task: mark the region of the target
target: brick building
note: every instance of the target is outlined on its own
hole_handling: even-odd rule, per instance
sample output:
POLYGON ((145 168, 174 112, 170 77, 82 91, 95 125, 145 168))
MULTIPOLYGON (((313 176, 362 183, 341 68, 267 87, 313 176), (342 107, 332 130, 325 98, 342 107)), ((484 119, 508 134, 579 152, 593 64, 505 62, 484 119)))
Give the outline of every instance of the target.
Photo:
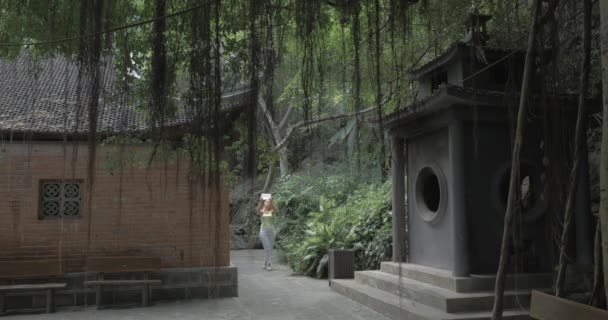
MULTIPOLYGON (((230 263, 228 190, 224 187, 213 188, 190 181, 188 156, 172 147, 148 164, 151 148, 139 140, 147 130, 145 116, 128 97, 118 98, 112 95, 116 77, 111 62, 106 60, 103 71, 98 127, 100 142, 113 136, 128 139, 126 144, 100 143, 97 148, 92 194, 89 189, 87 140, 88 124, 87 108, 90 90, 78 84, 78 70, 76 65, 57 57, 34 62, 23 54, 14 61, 0 63, 0 158, 0 261, 56 259, 62 263, 67 278, 76 279, 86 277, 85 258, 91 256, 152 256, 161 258, 163 286, 157 290, 158 296, 179 296, 208 295, 211 284, 215 284, 215 295, 227 296, 236 295, 236 270, 230 263), (217 282, 209 276, 210 272, 223 281, 217 282)), ((231 93, 224 96, 223 107, 227 120, 234 116, 249 99, 249 89, 232 87, 231 93)), ((168 129, 176 142, 189 120, 183 113, 168 121, 168 129)), ((72 280, 65 301, 78 301, 78 293, 84 289, 78 280, 72 280)))

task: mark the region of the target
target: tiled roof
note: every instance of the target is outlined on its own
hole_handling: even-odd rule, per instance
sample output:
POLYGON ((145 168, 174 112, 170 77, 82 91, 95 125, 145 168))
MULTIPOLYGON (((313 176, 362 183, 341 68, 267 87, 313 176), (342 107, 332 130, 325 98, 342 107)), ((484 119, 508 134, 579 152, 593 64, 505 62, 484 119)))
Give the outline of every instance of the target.
MULTIPOLYGON (((450 107, 452 102, 457 101, 454 99, 462 100, 474 99, 475 104, 482 104, 492 106, 504 106, 505 93, 501 92, 464 88, 460 86, 450 85, 444 85, 432 94, 404 108, 401 108, 383 117, 382 122, 385 128, 390 128, 399 125, 400 121, 423 116, 450 107)), ((378 118, 369 119, 371 123, 378 123, 378 118)))
MULTIPOLYGON (((432 94, 404 108, 401 108, 383 117, 382 121, 384 128, 388 129, 402 125, 403 122, 413 121, 424 116, 447 109, 456 104, 465 105, 473 105, 486 108, 505 108, 509 106, 517 105, 519 97, 519 92, 514 92, 507 94, 503 92, 469 88, 455 85, 448 85, 444 84, 432 94)), ((559 95, 553 95, 546 97, 552 104, 572 107, 576 106, 577 96, 568 94, 563 94, 559 95)), ((588 99, 589 105, 593 111, 597 108, 598 102, 594 99, 588 99)), ((368 120, 375 125, 379 122, 378 118, 373 118, 368 120)), ((532 99, 541 99, 535 94, 532 99)))
MULTIPOLYGON (((446 65, 459 55, 465 53, 469 54, 471 48, 476 48, 473 46, 463 42, 457 42, 437 57, 421 66, 409 72, 410 78, 417 79, 426 74, 439 66, 446 65)), ((485 52, 485 54, 495 54, 500 56, 504 56, 514 51, 517 51, 523 53, 524 51, 519 48, 501 48, 485 46, 478 48, 485 52)))
POLYGON ((458 42, 454 44, 444 52, 432 60, 417 68, 410 71, 409 74, 411 78, 416 79, 420 77, 421 75, 425 74, 434 68, 438 65, 442 65, 447 63, 453 59, 458 53, 465 44, 458 42))
MULTIPOLYGON (((88 133, 88 108, 91 92, 84 77, 79 78, 78 66, 64 57, 45 58, 35 61, 26 54, 22 54, 14 60, 0 60, 0 131, 7 132, 34 133, 88 133)), ((138 132, 148 129, 145 112, 138 106, 133 94, 116 94, 115 85, 117 77, 111 59, 104 59, 101 68, 101 91, 98 116, 98 132, 118 133, 123 132, 138 132)), ((244 105, 249 99, 250 89, 241 87, 223 95, 223 109, 228 110, 244 105)), ((190 119, 185 112, 178 112, 174 118, 168 119, 165 126, 177 126, 188 123, 190 119)))

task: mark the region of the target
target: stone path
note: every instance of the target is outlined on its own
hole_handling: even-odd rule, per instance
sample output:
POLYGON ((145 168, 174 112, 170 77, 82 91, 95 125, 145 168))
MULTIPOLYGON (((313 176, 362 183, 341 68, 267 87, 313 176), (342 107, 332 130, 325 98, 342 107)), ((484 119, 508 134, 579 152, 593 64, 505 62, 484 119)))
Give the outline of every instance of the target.
POLYGON ((275 263, 273 271, 269 272, 262 270, 263 258, 263 250, 242 250, 232 252, 232 263, 238 267, 239 279, 239 297, 222 299, 158 302, 153 306, 146 308, 137 308, 96 310, 94 306, 86 309, 82 307, 60 308, 56 314, 33 314, 2 317, 3 319, 18 320, 64 319, 73 320, 87 319, 124 320, 142 319, 146 320, 177 319, 191 320, 198 319, 223 319, 230 320, 250 319, 271 320, 275 319, 288 320, 323 320, 327 319, 340 320, 389 320, 389 318, 336 293, 331 291, 326 280, 319 280, 298 276, 293 276, 287 266, 275 263))

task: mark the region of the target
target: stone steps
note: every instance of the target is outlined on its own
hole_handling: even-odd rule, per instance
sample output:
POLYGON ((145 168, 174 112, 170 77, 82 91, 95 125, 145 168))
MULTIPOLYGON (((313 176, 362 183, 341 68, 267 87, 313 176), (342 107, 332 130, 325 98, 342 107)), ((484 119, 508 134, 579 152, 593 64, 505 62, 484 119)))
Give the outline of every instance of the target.
MULTIPOLYGON (((453 277, 450 271, 444 270, 418 265, 406 263, 386 262, 382 262, 381 267, 381 271, 395 275, 425 283, 438 287, 457 292, 470 292, 493 291, 495 283, 495 276, 491 275, 473 275, 470 277, 453 277)), ((553 283, 553 275, 549 273, 541 274, 524 274, 508 275, 505 281, 505 290, 516 290, 542 288, 550 288, 553 283)))
MULTIPOLYGON (((383 262, 380 270, 364 271, 355 272, 355 279, 330 280, 332 289, 354 300, 394 319, 417 319, 421 320, 454 319, 468 319, 472 320, 491 319, 491 312, 494 302, 494 294, 495 276, 454 277, 449 271, 418 265, 403 263, 383 262)), ((504 298, 504 319, 520 320, 529 318, 528 311, 532 289, 543 291, 552 286, 552 274, 519 274, 507 276, 504 298)))
MULTIPOLYGON (((364 271, 355 273, 355 281, 359 283, 403 297, 409 300, 427 305, 445 312, 451 313, 481 311, 491 310, 494 302, 494 291, 489 291, 470 293, 461 293, 438 287, 414 280, 379 271, 364 271)), ((504 297, 504 304, 505 308, 529 308, 531 290, 506 290, 504 297)))
MULTIPOLYGON (((384 314, 392 319, 423 320, 487 320, 491 319, 491 312, 475 312, 447 313, 440 310, 382 290, 365 285, 354 280, 331 280, 331 289, 340 293, 380 313, 384 314)), ((508 320, 529 320, 528 310, 506 310, 503 314, 503 319, 508 320)))

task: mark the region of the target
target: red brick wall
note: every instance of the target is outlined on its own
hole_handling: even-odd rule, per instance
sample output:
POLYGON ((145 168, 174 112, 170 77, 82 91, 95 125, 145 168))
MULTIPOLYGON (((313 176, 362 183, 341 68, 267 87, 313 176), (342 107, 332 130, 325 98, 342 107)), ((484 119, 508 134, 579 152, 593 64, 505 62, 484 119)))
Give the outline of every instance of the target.
POLYGON ((204 185, 193 188, 188 178, 188 161, 185 155, 178 156, 174 153, 169 161, 155 160, 148 171, 145 164, 149 150, 141 146, 125 147, 123 160, 133 156, 138 159, 138 163, 123 163, 122 168, 118 163, 120 153, 114 147, 98 147, 91 211, 88 211, 87 150, 85 144, 42 142, 8 143, 0 142, 0 260, 61 259, 66 260, 68 272, 83 270, 83 257, 97 255, 149 255, 162 257, 163 268, 179 267, 222 266, 229 265, 229 224, 228 191, 222 187, 220 192, 204 185), (82 217, 48 220, 38 219, 40 181, 49 179, 82 179, 82 217))

